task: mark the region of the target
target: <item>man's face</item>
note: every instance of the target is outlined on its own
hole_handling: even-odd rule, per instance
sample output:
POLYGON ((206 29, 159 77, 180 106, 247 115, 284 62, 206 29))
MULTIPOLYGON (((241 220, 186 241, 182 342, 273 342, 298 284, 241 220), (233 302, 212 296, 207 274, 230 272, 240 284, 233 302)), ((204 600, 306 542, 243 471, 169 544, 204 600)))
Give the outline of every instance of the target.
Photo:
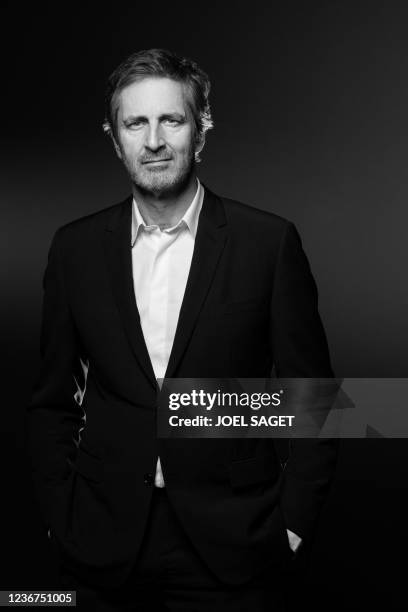
POLYGON ((195 144, 193 119, 187 109, 184 86, 180 83, 168 78, 153 78, 149 77, 128 86, 119 93, 117 102, 118 106, 115 143, 116 151, 123 162, 133 183, 143 191, 157 195, 175 192, 185 184, 190 176, 194 166, 195 144))

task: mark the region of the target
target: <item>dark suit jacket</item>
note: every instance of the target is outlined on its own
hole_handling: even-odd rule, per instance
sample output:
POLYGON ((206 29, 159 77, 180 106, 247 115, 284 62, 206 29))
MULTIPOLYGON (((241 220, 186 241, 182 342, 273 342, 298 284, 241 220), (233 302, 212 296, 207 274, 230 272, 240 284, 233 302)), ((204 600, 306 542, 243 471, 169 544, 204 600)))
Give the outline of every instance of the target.
MULTIPOLYGON (((136 559, 146 525, 157 458, 159 454, 169 498, 195 548, 215 574, 226 583, 239 584, 250 578, 267 562, 280 564, 290 556, 285 526, 307 541, 313 529, 335 467, 336 447, 331 441, 297 440, 283 473, 272 439, 207 439, 167 440, 156 437, 157 385, 142 333, 133 288, 131 252, 131 197, 122 203, 64 226, 54 236, 45 275, 41 347, 42 368, 28 411, 28 441, 36 490, 46 525, 50 527, 65 562, 96 584, 118 584, 127 577, 136 559), (90 364, 82 407, 73 398, 83 377, 81 362, 90 364)), ((166 377, 269 377, 273 363, 280 377, 332 377, 326 339, 318 312, 316 287, 296 229, 285 219, 215 195, 206 189, 191 267, 166 377)))

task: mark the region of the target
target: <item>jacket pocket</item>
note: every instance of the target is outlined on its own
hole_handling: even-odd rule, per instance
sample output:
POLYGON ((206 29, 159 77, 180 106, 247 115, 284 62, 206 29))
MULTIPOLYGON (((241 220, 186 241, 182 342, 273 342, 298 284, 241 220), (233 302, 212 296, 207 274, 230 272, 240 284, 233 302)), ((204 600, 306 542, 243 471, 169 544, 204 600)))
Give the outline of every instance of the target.
POLYGON ((78 449, 76 458, 72 465, 72 469, 80 474, 86 479, 95 482, 101 482, 103 479, 103 464, 102 460, 88 453, 80 446, 78 449))
POLYGON ((222 308, 224 313, 231 314, 237 312, 255 311, 264 310, 268 308, 268 303, 262 299, 257 298, 253 299, 250 299, 225 303, 222 308))

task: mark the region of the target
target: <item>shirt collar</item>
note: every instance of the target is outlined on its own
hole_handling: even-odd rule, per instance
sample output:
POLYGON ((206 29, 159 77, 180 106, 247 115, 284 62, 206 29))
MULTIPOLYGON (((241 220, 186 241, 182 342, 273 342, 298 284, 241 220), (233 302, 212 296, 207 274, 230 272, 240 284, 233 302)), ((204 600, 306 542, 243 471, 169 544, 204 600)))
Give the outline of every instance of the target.
MULTIPOLYGON (((186 226, 195 240, 197 231, 199 216, 202 207, 204 195, 204 189, 197 177, 197 189, 193 200, 180 221, 174 226, 164 231, 169 232, 182 225, 186 226)), ((139 206, 133 197, 132 210, 131 246, 133 247, 139 232, 139 228, 154 227, 152 226, 147 226, 139 210, 139 206)))

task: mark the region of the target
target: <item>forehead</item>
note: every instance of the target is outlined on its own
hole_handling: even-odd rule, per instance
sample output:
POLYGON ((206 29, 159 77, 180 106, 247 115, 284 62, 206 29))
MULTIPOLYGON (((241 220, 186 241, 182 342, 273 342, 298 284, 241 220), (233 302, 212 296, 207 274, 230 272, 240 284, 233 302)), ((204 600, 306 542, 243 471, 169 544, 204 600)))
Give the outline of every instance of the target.
POLYGON ((131 115, 156 116, 169 113, 181 113, 186 114, 185 89, 182 83, 168 78, 146 78, 129 85, 122 90, 117 96, 118 114, 124 117, 131 115))

